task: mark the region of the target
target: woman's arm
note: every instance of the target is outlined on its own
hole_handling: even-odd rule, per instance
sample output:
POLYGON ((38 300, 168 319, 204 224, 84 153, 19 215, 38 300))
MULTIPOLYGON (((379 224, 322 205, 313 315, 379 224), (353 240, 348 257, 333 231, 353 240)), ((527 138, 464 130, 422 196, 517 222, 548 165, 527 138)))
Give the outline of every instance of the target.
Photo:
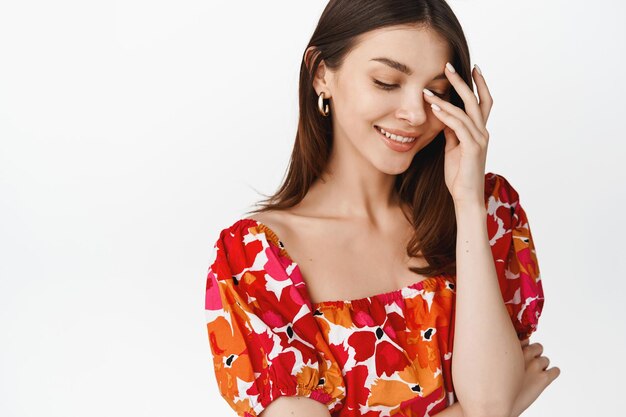
POLYGON ((486 219, 487 215, 484 201, 472 201, 455 202, 457 227, 456 266, 457 264, 455 323, 452 362, 452 372, 456 395, 464 410, 465 415, 471 417, 510 416, 514 402, 521 388, 525 369, 525 362, 520 342, 505 306, 499 285, 488 234, 486 219))
POLYGON ((455 402, 455 403, 449 406, 443 410, 435 414, 438 417, 465 417, 459 402, 455 402))

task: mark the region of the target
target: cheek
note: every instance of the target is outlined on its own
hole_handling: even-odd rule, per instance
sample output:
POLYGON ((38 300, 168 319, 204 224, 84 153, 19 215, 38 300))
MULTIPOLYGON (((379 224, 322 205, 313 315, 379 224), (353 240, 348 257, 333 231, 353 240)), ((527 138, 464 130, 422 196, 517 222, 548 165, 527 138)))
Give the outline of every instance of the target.
POLYGON ((432 113, 429 116, 429 121, 433 129, 440 131, 446 126, 444 122, 439 119, 436 115, 432 114, 433 110, 429 109, 428 111, 432 113))
POLYGON ((429 138, 426 140, 434 139, 446 126, 434 113, 429 104, 425 102, 424 106, 425 106, 424 110, 426 114, 426 119, 421 126, 424 133, 425 138, 429 138))
POLYGON ((352 114, 357 115, 360 117, 367 117, 379 111, 381 104, 379 95, 369 89, 369 88, 361 86, 351 86, 349 96, 347 96, 343 103, 345 105, 351 110, 352 114))
POLYGON ((347 117, 372 118, 378 118, 390 110, 394 104, 391 95, 385 95, 385 92, 377 89, 369 83, 367 79, 348 78, 343 80, 343 84, 341 87, 341 104, 345 109, 350 111, 350 115, 346 114, 347 117))

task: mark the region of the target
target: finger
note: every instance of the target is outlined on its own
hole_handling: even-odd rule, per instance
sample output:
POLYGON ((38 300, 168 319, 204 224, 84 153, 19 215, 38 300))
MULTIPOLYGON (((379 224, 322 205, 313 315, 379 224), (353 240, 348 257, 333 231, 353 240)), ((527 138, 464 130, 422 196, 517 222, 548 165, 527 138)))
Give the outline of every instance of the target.
POLYGON ((424 96, 427 102, 431 104, 435 104, 440 108, 460 121, 465 125, 465 129, 469 132, 472 140, 482 145, 486 145, 487 140, 482 131, 480 131, 469 117, 463 110, 449 102, 446 101, 436 96, 430 96, 431 92, 424 88, 424 96))
POLYGON ((529 366, 533 369, 537 371, 542 371, 546 369, 549 364, 549 361, 547 357, 540 356, 538 357, 532 358, 527 364, 527 369, 529 366))
POLYGON ((444 131, 444 135, 446 139, 444 151, 447 153, 448 152, 452 149, 459 145, 460 142, 454 130, 447 126, 442 130, 444 131))
POLYGON ((453 115, 449 113, 444 109, 439 108, 436 104, 433 106, 433 113, 444 123, 452 129, 455 133, 459 141, 469 147, 477 145, 477 141, 472 135, 468 129, 467 125, 453 115))
POLYGON ((481 131, 485 129, 485 122, 482 111, 478 103, 478 99, 473 91, 464 80, 456 71, 449 62, 446 65, 444 72, 452 85, 465 104, 465 111, 473 122, 481 131))
POLYGON ((523 348, 523 355, 526 362, 529 362, 540 354, 535 351, 537 350, 533 348, 533 344, 523 348))
POLYGON ((538 359, 541 365, 541 369, 544 370, 549 366, 550 361, 548 357, 544 356, 540 356, 538 359))
POLYGON ((477 89, 480 101, 479 100, 479 105, 483 118, 485 125, 486 125, 491 109, 493 105, 493 100, 484 78, 477 65, 475 65, 472 71, 472 73, 477 89))
POLYGON ((530 344, 532 352, 537 356, 543 353, 543 346, 539 343, 533 343, 531 346, 530 344))
POLYGON ((521 340, 521 346, 524 347, 528 345, 529 345, 529 340, 531 339, 527 338, 523 340, 521 340))
POLYGON ((543 348, 540 344, 534 343, 536 344, 531 344, 525 347, 523 347, 523 353, 526 361, 528 361, 538 356, 543 352, 543 348))
POLYGON ((545 371, 549 378, 550 382, 554 381, 560 374, 561 373, 560 368, 556 367, 551 367, 553 368, 548 369, 545 371))

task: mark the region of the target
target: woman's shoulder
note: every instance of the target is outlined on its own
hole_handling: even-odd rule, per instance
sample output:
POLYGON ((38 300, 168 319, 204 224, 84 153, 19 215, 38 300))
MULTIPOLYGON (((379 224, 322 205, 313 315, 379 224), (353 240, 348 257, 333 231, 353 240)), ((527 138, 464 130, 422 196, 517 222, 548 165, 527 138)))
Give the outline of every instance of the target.
POLYGON ((272 212, 263 212, 247 217, 238 218, 221 229, 213 246, 213 259, 211 266, 216 270, 229 269, 230 273, 221 274, 222 279, 238 274, 244 271, 257 270, 261 271, 265 268, 272 268, 276 265, 282 265, 290 262, 286 257, 279 236, 275 230, 283 231, 288 230, 281 217, 272 212))
POLYGON ((517 191, 505 176, 501 174, 490 172, 485 173, 485 185, 484 190, 486 199, 490 199, 492 198, 502 203, 509 204, 515 204, 519 199, 519 195, 517 191))
POLYGON ((240 221, 254 224, 257 226, 265 227, 281 235, 283 234, 278 232, 289 228, 288 215, 289 213, 285 211, 271 210, 262 212, 258 212, 248 217, 243 217, 240 221))
POLYGON ((299 221, 303 221, 308 216, 301 215, 288 209, 282 210, 268 210, 255 213, 247 217, 240 219, 244 221, 254 222, 275 231, 280 235, 284 234, 279 232, 289 233, 293 229, 295 229, 299 221))
POLYGON ((487 200, 488 222, 489 235, 499 283, 507 309, 510 315, 520 340, 529 337, 537 328, 538 320, 543 308, 544 297, 536 251, 526 211, 521 205, 518 192, 502 174, 486 173, 485 192, 487 200))
POLYGON ((323 229, 323 223, 312 217, 300 214, 287 209, 285 210, 272 210, 256 213, 248 217, 241 219, 248 224, 252 224, 259 231, 265 234, 270 242, 281 248, 285 247, 285 242, 289 242, 289 248, 299 247, 302 242, 311 242, 308 232, 323 229))
POLYGON ((229 278, 247 267, 250 262, 254 259, 259 252, 263 251, 264 244, 257 235, 256 224, 253 220, 244 218, 239 218, 221 227, 217 235, 217 237, 213 245, 210 267, 220 280, 229 278))
POLYGON ((280 212, 274 211, 268 211, 259 213, 246 217, 237 218, 227 224, 219 231, 219 238, 232 245, 239 244, 245 244, 250 235, 255 235, 259 232, 266 232, 270 233, 274 230, 281 230, 285 227, 286 223, 282 220, 284 216, 280 216, 280 212))

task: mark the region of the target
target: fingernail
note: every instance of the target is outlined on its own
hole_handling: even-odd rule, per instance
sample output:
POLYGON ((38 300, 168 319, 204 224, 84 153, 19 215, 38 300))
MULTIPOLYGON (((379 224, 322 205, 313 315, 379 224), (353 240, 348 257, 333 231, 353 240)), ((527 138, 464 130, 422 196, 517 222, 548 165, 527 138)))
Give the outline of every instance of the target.
POLYGON ((441 111, 441 109, 437 104, 433 103, 432 102, 431 106, 433 109, 433 110, 437 111, 441 111))
POLYGON ((423 92, 427 95, 433 97, 434 95, 434 93, 433 93, 429 90, 425 88, 424 87, 423 92))
POLYGON ((453 73, 456 72, 453 66, 448 62, 446 64, 447 69, 451 72, 453 73))
POLYGON ((482 71, 480 69, 477 64, 474 64, 474 66, 476 70, 478 73, 478 74, 482 75, 482 71))

